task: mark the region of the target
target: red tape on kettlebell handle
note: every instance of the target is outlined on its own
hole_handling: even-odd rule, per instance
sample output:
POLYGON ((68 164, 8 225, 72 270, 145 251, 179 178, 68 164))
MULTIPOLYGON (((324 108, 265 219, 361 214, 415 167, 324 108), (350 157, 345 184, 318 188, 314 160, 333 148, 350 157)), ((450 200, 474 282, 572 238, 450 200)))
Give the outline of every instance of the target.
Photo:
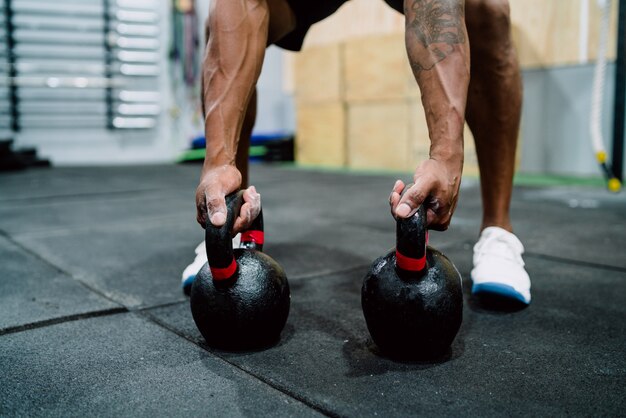
POLYGON ((225 280, 231 278, 235 273, 237 268, 237 264, 234 258, 233 258, 231 263, 228 267, 224 268, 220 268, 210 267, 211 274, 214 280, 225 280))
POLYGON ((426 254, 421 258, 417 259, 405 256, 396 250, 396 261, 397 267, 403 270, 407 271, 418 272, 423 270, 426 264, 426 254))
POLYGON ((252 242, 261 245, 265 244, 264 243, 264 233, 263 231, 255 230, 248 230, 250 231, 243 232, 241 235, 241 242, 252 242))

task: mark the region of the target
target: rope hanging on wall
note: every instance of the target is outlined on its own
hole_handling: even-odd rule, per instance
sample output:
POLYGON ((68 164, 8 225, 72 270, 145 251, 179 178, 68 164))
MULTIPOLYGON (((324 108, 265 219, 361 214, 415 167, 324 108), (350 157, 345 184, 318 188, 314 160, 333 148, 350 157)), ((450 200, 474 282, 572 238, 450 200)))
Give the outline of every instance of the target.
POLYGON ((608 189, 613 192, 618 192, 621 188, 621 182, 614 174, 607 160, 607 153, 604 144, 601 126, 603 95, 605 84, 607 60, 606 56, 610 23, 611 0, 598 0, 598 4, 602 9, 602 16, 601 20, 598 53, 595 67, 593 84, 591 110, 590 123, 590 137, 597 162, 600 166, 607 180, 608 189))

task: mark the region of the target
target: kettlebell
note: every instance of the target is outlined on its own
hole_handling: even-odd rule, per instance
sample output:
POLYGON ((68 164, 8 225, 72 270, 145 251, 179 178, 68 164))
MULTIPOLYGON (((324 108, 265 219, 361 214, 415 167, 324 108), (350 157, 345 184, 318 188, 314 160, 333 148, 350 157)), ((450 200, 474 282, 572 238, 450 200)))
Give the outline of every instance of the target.
POLYGON ((227 222, 221 227, 215 227, 208 220, 205 231, 205 238, 208 261, 202 268, 196 277, 191 288, 190 301, 192 315, 197 327, 209 346, 229 350, 248 350, 266 347, 278 341, 287 319, 290 306, 290 293, 287 278, 282 267, 270 257, 261 251, 264 241, 262 210, 247 232, 242 233, 241 248, 233 249, 231 234, 232 228, 243 201, 243 190, 226 196, 227 212, 227 222))
POLYGON ((362 289, 362 307, 368 330, 374 342, 383 353, 391 357, 422 359, 438 358, 446 354, 460 327, 462 320, 463 301, 461 276, 451 261, 442 253, 427 245, 426 212, 422 204, 414 216, 404 219, 398 218, 396 224, 396 247, 387 254, 375 260, 364 279, 362 289))

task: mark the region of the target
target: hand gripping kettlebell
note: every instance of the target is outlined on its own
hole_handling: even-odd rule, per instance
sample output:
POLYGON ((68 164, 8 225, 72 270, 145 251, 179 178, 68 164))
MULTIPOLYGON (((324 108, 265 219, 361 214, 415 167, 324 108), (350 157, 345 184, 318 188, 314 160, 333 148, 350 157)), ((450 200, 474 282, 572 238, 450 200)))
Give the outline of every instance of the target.
POLYGON ((227 210, 227 222, 221 227, 215 227, 208 221, 205 232, 208 263, 204 265, 193 282, 190 297, 191 310, 195 323, 209 346, 231 350, 243 350, 261 348, 277 342, 288 317, 290 302, 290 293, 287 278, 281 266, 269 256, 261 252, 264 239, 262 211, 247 232, 242 233, 242 248, 232 249, 231 231, 236 217, 242 205, 243 191, 226 196, 227 210))
POLYGON ((382 352, 391 356, 406 358, 434 358, 445 354, 459 330, 462 320, 463 299, 461 277, 454 265, 445 255, 431 247, 427 247, 426 211, 422 205, 415 215, 405 219, 398 218, 396 229, 396 248, 386 255, 375 260, 364 279, 362 289, 362 306, 367 326, 373 340, 382 352))

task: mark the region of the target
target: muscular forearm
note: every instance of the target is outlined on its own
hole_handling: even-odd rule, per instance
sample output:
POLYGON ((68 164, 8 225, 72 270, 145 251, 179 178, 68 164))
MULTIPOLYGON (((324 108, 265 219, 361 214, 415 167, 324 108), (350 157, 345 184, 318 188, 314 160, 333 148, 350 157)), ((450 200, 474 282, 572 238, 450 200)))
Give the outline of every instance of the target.
POLYGON ((403 182, 397 181, 390 196, 391 213, 402 218, 412 216, 420 205, 426 204, 428 226, 433 229, 446 230, 449 224, 457 202, 463 164, 463 128, 469 78, 469 49, 464 19, 464 0, 404 0, 406 23, 406 45, 410 63, 415 77, 420 87, 431 142, 430 157, 416 168, 413 178, 414 184, 400 196, 405 187, 403 182))
POLYGON ((226 165, 234 165, 241 128, 249 100, 260 73, 268 34, 269 15, 266 0, 213 0, 209 17, 210 34, 203 63, 202 74, 202 83, 203 109, 205 113, 205 134, 207 143, 204 170, 226 165))
POLYGON ((405 0, 406 30, 406 42, 409 59, 414 75, 420 87, 431 143, 431 158, 439 160, 458 160, 457 164, 462 164, 463 150, 463 135, 464 119, 469 78, 469 50, 464 19, 464 0, 405 0))

